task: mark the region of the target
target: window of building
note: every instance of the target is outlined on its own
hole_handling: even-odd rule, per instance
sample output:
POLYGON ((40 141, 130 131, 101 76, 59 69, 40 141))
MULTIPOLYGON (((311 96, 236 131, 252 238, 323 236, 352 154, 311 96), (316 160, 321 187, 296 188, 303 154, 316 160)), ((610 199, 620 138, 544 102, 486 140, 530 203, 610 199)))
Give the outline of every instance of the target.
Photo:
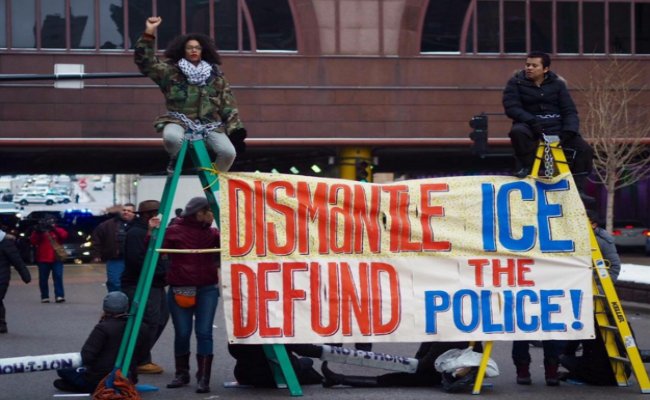
POLYGON ((504 49, 505 53, 526 53, 526 5, 524 2, 510 1, 504 1, 504 19, 503 23, 504 31, 504 49))
MULTIPOLYGON (((443 0, 439 1, 431 1, 426 12, 425 21, 423 28, 421 47, 421 52, 459 52, 462 27, 467 10, 471 2, 470 0, 443 0)), ((471 49, 473 36, 469 35, 470 44, 469 48, 471 49)))
POLYGON ((556 20, 557 22, 557 52, 567 54, 579 54, 579 4, 576 2, 559 2, 556 4, 557 10, 556 20))
POLYGON ((35 0, 11 0, 11 15, 12 21, 20 21, 20 23, 14 23, 11 25, 12 31, 12 41, 11 46, 15 48, 36 48, 35 22, 36 10, 35 0))
POLYGON ((650 4, 637 4, 635 6, 635 22, 634 26, 635 38, 635 48, 636 54, 650 54, 650 4))
POLYGON ((256 42, 258 50, 276 50, 289 51, 297 49, 297 44, 296 33, 291 10, 289 3, 285 0, 245 0, 254 26, 256 42))
POLYGON ((41 3, 41 27, 40 31, 41 39, 41 48, 48 49, 64 49, 67 47, 66 42, 66 23, 65 0, 49 0, 41 3))
MULTIPOLYGON (((7 47, 6 34, 6 18, 1 18, 0 16, 0 48, 5 48, 7 47)), ((2 10, 2 12, 3 16, 6 12, 6 7, 7 3, 5 2, 8 0, 0 0, 0 10, 2 10)))
POLYGON ((621 3, 609 3, 609 52, 615 54, 631 54, 631 4, 626 2, 621 3))
POLYGON ((477 3, 478 11, 477 15, 478 27, 478 53, 500 53, 500 47, 499 2, 493 1, 483 1, 477 3))
POLYGON ((422 28, 421 51, 431 53, 443 53, 456 50, 464 54, 490 53, 508 54, 527 53, 531 51, 542 51, 554 54, 650 54, 650 0, 623 1, 619 0, 576 0, 481 0, 463 1, 429 0, 422 28), (455 27, 456 31, 450 29, 448 25, 455 27))
POLYGON ((70 0, 70 17, 71 21, 70 26, 70 44, 72 49, 94 49, 96 44, 95 43, 95 2, 86 0, 70 0))
MULTIPOLYGON (((298 39, 290 0, 38 0, 0 0, 0 10, 12 9, 9 14, 0 12, 0 48, 58 50, 119 50, 132 49, 145 28, 146 19, 154 14, 162 16, 163 24, 158 28, 156 46, 163 51, 176 36, 196 32, 214 37, 219 49, 227 51, 297 51, 298 39), (7 36, 7 26, 11 21, 11 35, 7 36)), ((472 0, 461 0, 467 3, 472 0)))
POLYGON ((530 2, 530 46, 532 51, 541 51, 549 53, 553 53, 553 17, 552 2, 538 2, 530 2))

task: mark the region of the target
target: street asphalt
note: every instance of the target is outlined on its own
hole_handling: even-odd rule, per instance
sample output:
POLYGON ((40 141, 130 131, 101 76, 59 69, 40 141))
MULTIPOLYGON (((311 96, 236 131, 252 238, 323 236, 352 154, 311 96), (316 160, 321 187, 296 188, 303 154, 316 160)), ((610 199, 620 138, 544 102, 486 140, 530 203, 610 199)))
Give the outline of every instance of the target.
MULTIPOLYGON (((101 302, 106 293, 104 267, 100 265, 85 264, 81 265, 66 265, 64 275, 66 295, 66 303, 40 304, 37 270, 31 265, 32 283, 24 285, 13 270, 12 282, 5 300, 9 333, 0 335, 0 358, 79 352, 90 331, 101 315, 101 302)), ((159 387, 158 392, 142 393, 142 399, 285 399, 290 397, 288 390, 277 389, 223 388, 223 381, 234 381, 233 371, 234 361, 227 352, 223 311, 220 305, 215 322, 215 360, 212 372, 211 394, 195 394, 195 380, 193 376, 191 384, 181 389, 166 389, 165 384, 173 378, 173 330, 170 322, 153 351, 153 360, 166 370, 160 375, 141 375, 141 383, 159 387)), ((643 396, 636 385, 622 388, 612 387, 578 386, 562 382, 560 387, 545 386, 541 348, 531 348, 533 385, 527 386, 516 385, 515 370, 510 359, 511 343, 496 341, 492 356, 500 368, 500 377, 485 379, 492 387, 483 388, 481 397, 508 399, 572 400, 595 398, 650 398, 650 394, 643 396)), ((303 386, 304 396, 315 399, 368 398, 380 400, 396 399, 455 398, 472 396, 470 390, 457 394, 447 394, 442 389, 420 388, 399 388, 365 389, 344 387, 326 388, 318 386, 303 386)), ((66 394, 55 389, 51 383, 57 378, 54 371, 0 375, 0 399, 29 400, 47 399, 66 394)), ((650 348, 650 309, 649 305, 627 304, 627 315, 634 328, 640 348, 650 348)), ((402 356, 413 356, 418 346, 416 343, 376 344, 372 350, 402 356)), ((363 375, 381 374, 387 371, 331 363, 331 369, 348 374, 363 375)), ((315 360, 315 366, 320 369, 320 360, 315 360)), ((191 367, 195 372, 195 360, 191 367)))

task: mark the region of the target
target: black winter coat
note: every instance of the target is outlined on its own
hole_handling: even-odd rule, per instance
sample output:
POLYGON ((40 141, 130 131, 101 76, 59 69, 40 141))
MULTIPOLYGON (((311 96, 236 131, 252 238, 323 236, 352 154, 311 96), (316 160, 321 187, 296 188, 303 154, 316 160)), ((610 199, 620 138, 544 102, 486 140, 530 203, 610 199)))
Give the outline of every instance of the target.
MULTIPOLYGON (((112 371, 115 365, 124 333, 128 320, 127 314, 120 316, 116 316, 106 317, 96 325, 83 346, 81 350, 82 362, 86 369, 82 376, 90 383, 97 384, 112 371)), ((149 330, 146 324, 142 323, 139 333, 130 367, 132 380, 137 381, 137 366, 148 359, 150 346, 149 343, 149 330)))
MULTIPOLYGON (((20 275, 22 279, 25 283, 29 283, 31 280, 31 275, 22 259, 16 246, 13 240, 6 237, 0 241, 0 287, 8 287, 11 275, 10 265, 13 265, 16 270, 20 275)), ((4 296, 4 295, 0 296, 0 301, 4 296)))
MULTIPOLYGON (((147 249, 145 242, 148 231, 148 227, 146 223, 137 218, 130 221, 127 226, 126 238, 124 247, 125 269, 121 277, 121 283, 122 287, 137 286, 142 271, 147 249)), ((166 287, 166 278, 169 260, 166 254, 161 254, 159 256, 152 283, 152 287, 166 287)))
POLYGON ((551 71, 547 72, 545 79, 539 87, 532 81, 526 78, 524 71, 519 71, 514 77, 509 80, 503 94, 503 105, 507 116, 512 119, 514 123, 525 123, 531 126, 536 120, 548 134, 557 134, 565 132, 579 133, 579 122, 577 109, 571 97, 564 81, 551 71))

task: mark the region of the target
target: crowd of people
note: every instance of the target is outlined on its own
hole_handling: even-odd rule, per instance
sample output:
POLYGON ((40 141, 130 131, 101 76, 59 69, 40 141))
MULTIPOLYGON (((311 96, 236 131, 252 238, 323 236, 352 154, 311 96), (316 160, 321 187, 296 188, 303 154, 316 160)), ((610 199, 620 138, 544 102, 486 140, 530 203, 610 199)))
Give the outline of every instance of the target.
MULTIPOLYGON (((155 121, 154 125, 162 134, 164 146, 170 155, 169 174, 177 170, 177 156, 186 134, 203 135, 215 154, 218 171, 229 171, 237 154, 245 149, 246 132, 240 119, 234 97, 220 67, 221 59, 211 38, 198 34, 179 36, 167 48, 164 62, 155 57, 155 31, 162 22, 161 17, 151 17, 146 22, 145 32, 135 45, 135 62, 140 70, 157 84, 164 95, 168 113, 155 121)), ((131 372, 131 379, 136 380, 138 374, 163 373, 163 368, 153 362, 151 353, 170 317, 173 323, 175 372, 166 388, 175 389, 188 385, 191 380, 191 339, 193 330, 196 338, 196 393, 209 393, 214 350, 212 327, 219 300, 218 273, 219 257, 211 253, 175 254, 162 255, 157 263, 131 372)), ((93 329, 81 351, 84 368, 80 370, 61 370, 54 386, 61 390, 88 393, 94 391, 99 383, 113 369, 148 247, 153 231, 161 225, 158 200, 146 200, 137 205, 125 204, 118 216, 98 226, 93 235, 91 252, 95 262, 106 262, 108 296, 104 299, 102 319, 93 329)), ((593 149, 581 136, 577 109, 562 78, 550 70, 551 60, 547 53, 533 52, 527 56, 524 70, 518 72, 508 81, 503 94, 503 106, 513 125, 509 135, 520 166, 514 176, 521 178, 530 176, 539 142, 549 135, 557 135, 569 155, 574 181, 581 198, 588 205, 595 200, 584 192, 586 179, 592 168, 593 149)), ((300 384, 344 385, 365 387, 414 386, 440 386, 445 377, 434 369, 435 360, 447 349, 468 347, 468 343, 423 343, 415 357, 420 362, 416 374, 393 373, 376 376, 348 376, 335 373, 324 362, 321 375, 314 369, 312 359, 321 357, 322 347, 315 345, 286 346, 300 384)), ((616 384, 602 340, 598 339, 579 342, 543 341, 545 380, 548 386, 558 386, 561 379, 574 378, 596 385, 616 384), (576 357, 576 347, 582 344, 583 355, 576 357), (567 368, 567 373, 559 373, 560 364, 567 368)), ((178 211, 164 234, 163 249, 204 249, 220 247, 220 232, 212 226, 215 217, 207 199, 198 196, 178 211)), ((63 265, 56 251, 68 234, 51 219, 45 219, 29 238, 35 247, 42 302, 50 302, 48 279, 53 274, 55 302, 64 302, 63 265)), ((239 383, 260 387, 270 387, 276 384, 260 345, 229 345, 229 352, 237 361, 234 374, 239 383)), ((29 272, 15 250, 12 238, 0 232, 0 333, 7 333, 3 300, 8 286, 9 264, 13 264, 25 283, 31 280, 29 272)), ((597 226, 598 215, 590 210, 589 217, 605 259, 609 261, 611 277, 615 282, 621 269, 612 236, 597 226)), ((512 346, 512 359, 516 367, 518 384, 531 385, 529 341, 517 341, 512 346)))

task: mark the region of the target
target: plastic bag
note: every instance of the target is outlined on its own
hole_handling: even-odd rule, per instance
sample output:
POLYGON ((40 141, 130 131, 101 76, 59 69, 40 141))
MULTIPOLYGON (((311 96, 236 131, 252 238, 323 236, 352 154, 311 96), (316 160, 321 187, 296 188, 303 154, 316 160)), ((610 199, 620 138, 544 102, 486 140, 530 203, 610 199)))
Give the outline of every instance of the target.
MULTIPOLYGON (((470 347, 464 349, 452 349, 447 351, 438 357, 435 362, 435 367, 438 372, 445 373, 453 373, 460 368, 473 367, 479 367, 483 356, 481 353, 474 352, 472 348, 470 347)), ((486 370, 486 377, 495 377, 499 375, 499 370, 497 364, 493 359, 489 358, 486 370)))

